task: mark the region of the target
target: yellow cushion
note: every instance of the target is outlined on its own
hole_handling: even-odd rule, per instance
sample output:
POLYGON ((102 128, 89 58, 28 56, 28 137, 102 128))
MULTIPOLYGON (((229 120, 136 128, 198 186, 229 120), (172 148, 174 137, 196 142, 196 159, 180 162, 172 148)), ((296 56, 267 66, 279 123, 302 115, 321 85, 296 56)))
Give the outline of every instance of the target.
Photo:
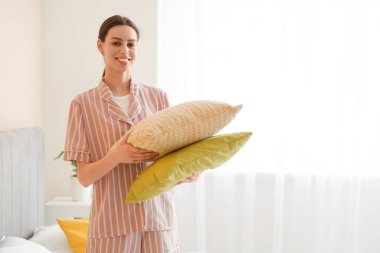
POLYGON ((86 246, 88 230, 89 220, 87 219, 57 219, 57 221, 61 228, 64 232, 66 236, 68 242, 74 253, 85 253, 86 251, 86 246))
POLYGON ((145 200, 151 198, 171 189, 179 182, 190 176, 195 172, 200 172, 204 170, 218 167, 232 157, 248 140, 253 133, 247 132, 236 133, 214 136, 182 148, 167 155, 157 160, 143 171, 132 184, 125 202, 130 203, 145 200))
POLYGON ((134 126, 127 142, 136 147, 157 152, 162 156, 172 151, 195 142, 209 137, 214 135, 229 123, 241 109, 243 105, 233 106, 216 101, 198 100, 173 106, 164 110, 160 111, 149 117, 139 122, 134 126))

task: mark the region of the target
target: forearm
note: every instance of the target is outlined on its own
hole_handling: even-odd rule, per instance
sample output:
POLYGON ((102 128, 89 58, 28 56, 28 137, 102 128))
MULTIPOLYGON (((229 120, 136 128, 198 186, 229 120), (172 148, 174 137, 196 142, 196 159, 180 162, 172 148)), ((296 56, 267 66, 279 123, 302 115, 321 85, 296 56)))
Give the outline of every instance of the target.
POLYGON ((153 160, 153 159, 158 157, 158 153, 137 148, 134 147, 127 143, 127 140, 130 132, 129 131, 113 145, 105 157, 93 163, 78 162, 77 175, 78 173, 78 179, 81 184, 86 187, 92 184, 101 178, 120 163, 139 163, 153 160))
POLYGON ((97 181, 120 163, 115 158, 112 152, 110 152, 105 156, 101 159, 93 163, 84 163, 78 162, 78 166, 77 171, 78 179, 81 184, 86 187, 92 184, 97 181))

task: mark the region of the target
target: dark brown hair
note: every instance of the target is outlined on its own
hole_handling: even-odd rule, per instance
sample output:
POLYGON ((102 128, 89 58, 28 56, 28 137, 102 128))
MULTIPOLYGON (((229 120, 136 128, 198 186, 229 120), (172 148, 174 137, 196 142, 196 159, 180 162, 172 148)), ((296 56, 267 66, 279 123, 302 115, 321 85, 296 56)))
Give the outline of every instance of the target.
MULTIPOLYGON (((109 30, 113 27, 116 26, 122 25, 126 25, 132 28, 133 28, 137 35, 137 40, 139 40, 140 35, 137 27, 133 21, 126 17, 118 15, 114 15, 106 19, 102 24, 99 30, 98 39, 99 39, 103 42, 104 42, 109 30)), ((106 76, 105 75, 105 71, 104 69, 102 77, 106 76)))
POLYGON ((98 39, 99 39, 103 42, 104 42, 108 32, 112 27, 122 25, 126 25, 134 29, 137 35, 137 40, 139 40, 139 31, 135 23, 128 18, 123 16, 118 15, 114 15, 106 19, 102 24, 99 30, 98 39))

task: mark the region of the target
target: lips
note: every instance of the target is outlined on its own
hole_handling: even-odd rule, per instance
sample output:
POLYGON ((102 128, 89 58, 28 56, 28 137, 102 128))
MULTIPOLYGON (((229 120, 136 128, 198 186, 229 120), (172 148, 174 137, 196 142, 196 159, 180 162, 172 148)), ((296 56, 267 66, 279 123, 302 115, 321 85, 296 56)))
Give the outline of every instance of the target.
POLYGON ((130 63, 131 59, 132 58, 120 58, 116 57, 115 59, 122 65, 127 65, 129 61, 130 63))

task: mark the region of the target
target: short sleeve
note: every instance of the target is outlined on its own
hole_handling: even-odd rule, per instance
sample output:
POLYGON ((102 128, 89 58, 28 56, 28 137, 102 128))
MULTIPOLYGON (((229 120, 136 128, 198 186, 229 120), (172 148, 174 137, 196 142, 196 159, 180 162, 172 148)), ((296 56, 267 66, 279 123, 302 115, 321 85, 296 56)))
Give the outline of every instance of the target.
POLYGON ((77 101, 73 100, 71 104, 69 114, 67 128, 65 145, 64 152, 64 160, 68 161, 72 161, 91 162, 91 159, 89 151, 89 147, 87 139, 84 125, 82 111, 81 107, 77 101))

